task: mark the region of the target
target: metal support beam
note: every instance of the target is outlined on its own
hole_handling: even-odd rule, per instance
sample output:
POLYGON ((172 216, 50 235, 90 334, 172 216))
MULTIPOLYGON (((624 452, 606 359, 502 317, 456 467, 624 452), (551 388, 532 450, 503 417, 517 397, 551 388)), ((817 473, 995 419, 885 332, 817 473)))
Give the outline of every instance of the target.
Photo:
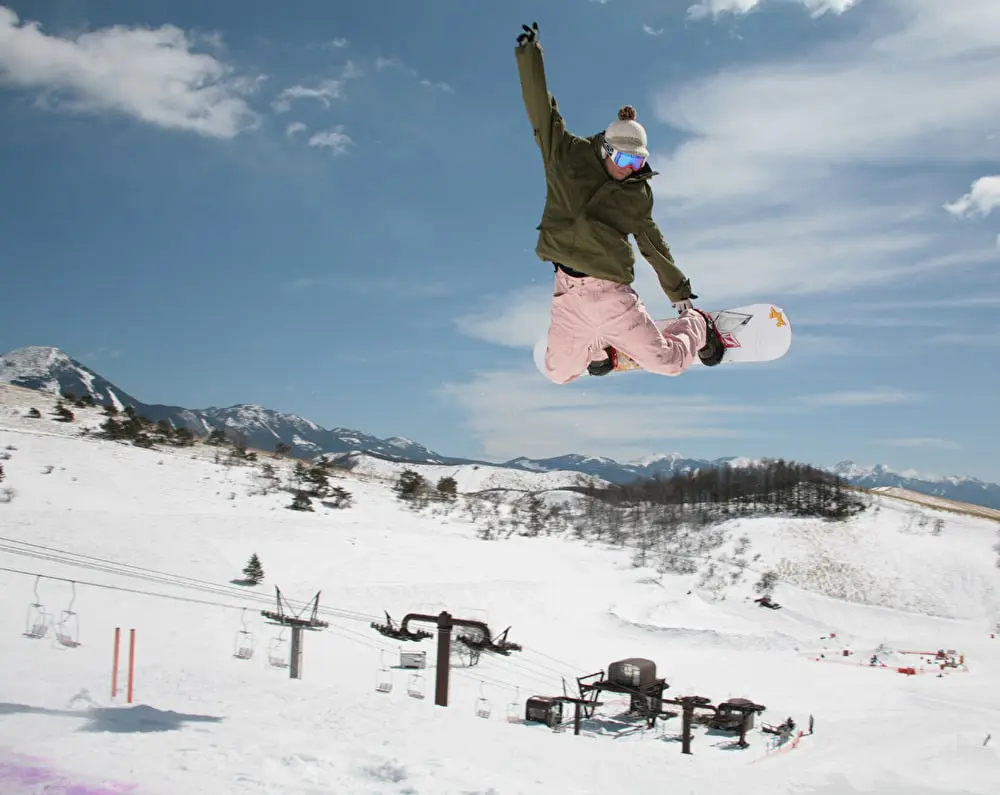
POLYGON ((301 679, 301 669, 303 646, 303 627, 300 625, 292 625, 291 630, 290 671, 290 679, 301 679))
POLYGON ((442 707, 448 707, 451 642, 451 638, 454 622, 451 615, 446 611, 442 611, 437 618, 438 633, 437 656, 437 664, 435 704, 442 707))

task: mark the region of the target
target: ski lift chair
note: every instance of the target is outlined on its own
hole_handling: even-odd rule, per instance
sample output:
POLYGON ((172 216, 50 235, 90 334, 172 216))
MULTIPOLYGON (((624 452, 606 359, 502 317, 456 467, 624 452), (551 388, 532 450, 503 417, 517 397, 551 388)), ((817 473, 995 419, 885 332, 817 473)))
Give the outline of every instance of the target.
POLYGON ((377 673, 376 691, 382 693, 390 693, 393 687, 391 671, 384 662, 384 652, 380 650, 380 666, 377 673))
POLYGON ((68 607, 61 612, 59 619, 55 626, 56 642, 65 648, 78 648, 81 644, 79 638, 79 618, 77 613, 73 611, 76 596, 75 589, 75 583, 71 583, 72 589, 71 601, 68 607))
POLYGON ((485 683, 481 681, 480 686, 480 693, 476 703, 475 714, 481 718, 488 719, 491 714, 491 702, 483 696, 483 690, 485 686, 485 683))
POLYGON ((268 651, 268 662, 272 667, 281 668, 287 668, 289 665, 289 657, 288 642, 283 633, 270 640, 268 651))
POLYGON ((254 651, 255 641, 253 633, 247 630, 244 617, 246 609, 245 607, 241 616, 241 629, 237 632, 234 644, 234 657, 245 660, 251 659, 254 651))
POLYGON ((519 687, 518 687, 513 701, 507 704, 507 722, 517 724, 522 723, 519 704, 519 687))
POLYGON ((26 618, 26 624, 24 636, 29 638, 38 639, 43 638, 48 632, 50 617, 40 599, 38 592, 38 585, 41 578, 39 575, 36 579, 34 587, 34 602, 29 605, 26 618))
POLYGON ((425 688, 424 677, 419 673, 412 673, 409 678, 407 688, 407 692, 410 697, 417 699, 425 699, 425 688))

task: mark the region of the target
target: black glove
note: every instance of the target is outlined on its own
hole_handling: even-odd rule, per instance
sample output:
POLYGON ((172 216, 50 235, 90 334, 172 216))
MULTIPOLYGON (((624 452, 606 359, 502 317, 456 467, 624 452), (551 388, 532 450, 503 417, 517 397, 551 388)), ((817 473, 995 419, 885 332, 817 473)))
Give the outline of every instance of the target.
POLYGON ((519 35, 517 39, 517 44, 520 46, 535 42, 538 34, 538 23, 535 21, 530 29, 527 25, 521 25, 525 32, 519 35))

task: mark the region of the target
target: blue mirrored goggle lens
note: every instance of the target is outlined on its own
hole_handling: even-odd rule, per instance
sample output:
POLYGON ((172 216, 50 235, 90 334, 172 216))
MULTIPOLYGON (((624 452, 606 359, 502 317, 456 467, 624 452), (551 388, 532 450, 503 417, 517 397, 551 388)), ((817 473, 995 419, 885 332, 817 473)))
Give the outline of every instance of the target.
POLYGON ((614 150, 611 155, 612 160, 618 167, 623 168, 630 167, 636 170, 640 169, 643 165, 645 161, 645 157, 640 155, 632 154, 616 150, 614 150))

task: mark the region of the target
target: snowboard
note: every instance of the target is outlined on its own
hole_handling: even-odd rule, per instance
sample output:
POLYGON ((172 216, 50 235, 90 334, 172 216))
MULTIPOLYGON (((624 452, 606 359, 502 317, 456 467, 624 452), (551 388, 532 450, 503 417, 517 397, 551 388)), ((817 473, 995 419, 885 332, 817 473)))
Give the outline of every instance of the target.
MULTIPOLYGON (((760 363, 776 360, 786 354, 791 345, 792 331, 791 322, 783 309, 773 304, 759 303, 709 312, 722 338, 726 350, 720 365, 760 363)), ((545 375, 544 362, 547 345, 547 337, 541 337, 534 346, 533 356, 537 369, 545 375)), ((643 369, 623 352, 619 350, 617 366, 613 372, 620 372, 643 369)), ((673 322, 676 318, 655 321, 661 330, 673 322)), ((696 356, 692 367, 704 367, 696 356)), ((585 367, 582 375, 588 375, 585 367)))

